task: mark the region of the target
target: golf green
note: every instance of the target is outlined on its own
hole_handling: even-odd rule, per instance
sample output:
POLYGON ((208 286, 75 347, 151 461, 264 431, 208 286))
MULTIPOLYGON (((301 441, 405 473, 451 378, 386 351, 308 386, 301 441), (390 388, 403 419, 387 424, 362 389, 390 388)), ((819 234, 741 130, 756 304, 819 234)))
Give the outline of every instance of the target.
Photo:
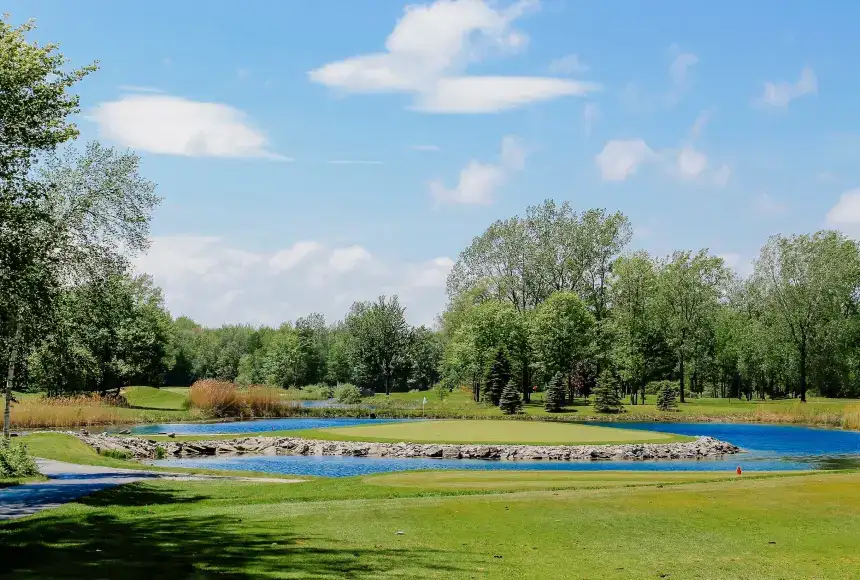
POLYGON ((472 420, 429 420, 422 421, 390 423, 338 428, 325 428, 299 432, 302 437, 352 441, 477 444, 517 444, 550 445, 648 443, 664 443, 691 440, 687 437, 655 432, 650 432, 617 428, 557 422, 472 420))

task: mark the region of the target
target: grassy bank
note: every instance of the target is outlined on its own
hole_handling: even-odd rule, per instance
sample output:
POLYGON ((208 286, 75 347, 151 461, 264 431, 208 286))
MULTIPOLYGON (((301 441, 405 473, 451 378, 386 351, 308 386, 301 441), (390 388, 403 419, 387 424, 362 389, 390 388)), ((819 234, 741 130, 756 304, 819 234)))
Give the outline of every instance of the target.
POLYGON ((588 477, 533 474, 464 475, 453 484, 431 473, 315 481, 293 485, 233 482, 149 482, 124 486, 24 520, 0 524, 0 553, 6 574, 16 578, 79 578, 97 576, 131 578, 175 577, 280 578, 595 578, 618 579, 641 578, 757 579, 860 578, 860 474, 787 475, 753 479, 732 477, 727 481, 701 481, 703 474, 595 474, 588 477))

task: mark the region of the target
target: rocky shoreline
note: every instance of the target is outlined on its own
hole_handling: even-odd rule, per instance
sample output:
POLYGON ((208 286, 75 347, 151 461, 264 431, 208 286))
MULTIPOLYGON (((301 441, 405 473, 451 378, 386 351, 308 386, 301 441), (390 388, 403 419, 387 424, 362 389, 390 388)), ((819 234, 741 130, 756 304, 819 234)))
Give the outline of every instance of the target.
POLYGON ((741 450, 735 445, 709 437, 702 437, 690 442, 629 444, 550 446, 528 445, 427 444, 411 443, 380 443, 315 440, 291 437, 245 437, 233 439, 201 441, 156 441, 151 439, 97 434, 73 433, 82 441, 100 452, 109 451, 125 452, 138 459, 242 455, 246 454, 261 455, 350 456, 356 457, 476 459, 497 460, 643 460, 666 459, 699 459, 716 458, 737 453, 741 450))

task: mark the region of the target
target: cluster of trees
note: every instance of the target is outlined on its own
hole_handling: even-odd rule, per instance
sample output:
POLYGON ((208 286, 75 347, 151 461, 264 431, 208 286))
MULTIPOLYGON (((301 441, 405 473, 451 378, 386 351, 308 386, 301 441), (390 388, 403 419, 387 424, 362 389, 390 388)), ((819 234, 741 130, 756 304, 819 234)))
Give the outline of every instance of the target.
POLYGON ((744 279, 707 251, 678 251, 659 259, 643 251, 625 251, 632 235, 629 221, 623 214, 594 209, 578 213, 567 203, 559 205, 550 200, 527 209, 526 215, 495 222, 461 254, 448 279, 450 303, 439 322, 445 346, 442 375, 450 383, 471 385, 476 399, 497 400, 493 370, 504 360, 526 400, 536 384, 550 388, 556 398, 558 380, 564 381, 568 399, 609 382, 635 404, 644 398, 651 381, 676 380, 681 402, 690 393, 714 396, 806 397, 808 390, 832 397, 860 395, 860 250, 857 243, 834 231, 770 238, 755 261, 753 274, 744 279))
MULTIPOLYGON (((628 250, 632 229, 624 214, 595 209, 579 212, 550 200, 527 209, 525 216, 495 222, 462 252, 448 279, 449 304, 434 329, 409 326, 397 296, 354 304, 343 320, 330 325, 317 313, 274 328, 239 326, 204 328, 187 318, 172 319, 151 279, 130 274, 130 258, 147 248, 151 215, 159 201, 153 184, 139 175, 139 157, 96 143, 77 145, 78 130, 70 119, 80 108, 71 87, 97 68, 93 65, 69 71, 58 47, 27 42, 31 23, 15 28, 0 18, 0 359, 4 362, 7 433, 12 387, 41 389, 53 393, 116 389, 128 384, 187 384, 207 378, 290 387, 321 383, 351 383, 375 392, 469 385, 476 397, 514 413, 538 385, 548 389, 547 405, 552 411, 594 390, 599 405, 613 409, 622 394, 637 404, 654 381, 675 381, 682 402, 689 393, 717 396, 806 396, 809 390, 827 396, 860 396, 860 254, 857 243, 834 231, 769 239, 755 263, 753 274, 743 279, 706 250, 677 252, 662 258, 628 250)), ((663 385, 660 404, 671 406, 671 388, 663 385)))
POLYGON ((374 302, 356 302, 343 320, 328 326, 323 316, 316 313, 283 324, 277 328, 233 325, 212 329, 203 328, 185 316, 176 320, 169 350, 173 360, 164 380, 170 384, 190 384, 199 379, 213 378, 247 384, 268 384, 288 388, 320 383, 353 383, 365 390, 389 393, 394 390, 428 389, 439 381, 439 370, 443 347, 439 334, 423 326, 412 327, 406 322, 405 311, 396 296, 389 298, 383 296, 374 302))

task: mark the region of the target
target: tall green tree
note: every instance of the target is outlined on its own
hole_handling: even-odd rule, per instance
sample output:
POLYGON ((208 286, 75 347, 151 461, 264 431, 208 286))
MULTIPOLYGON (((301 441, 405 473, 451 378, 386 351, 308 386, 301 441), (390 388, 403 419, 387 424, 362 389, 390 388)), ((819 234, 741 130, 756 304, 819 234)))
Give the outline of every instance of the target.
POLYGON ((698 331, 704 325, 709 323, 717 309, 729 274, 721 258, 710 256, 706 249, 694 254, 688 251, 677 251, 661 264, 658 277, 658 296, 660 313, 666 323, 667 332, 677 357, 680 381, 680 402, 685 402, 685 365, 693 354, 702 335, 698 331))
POLYGON ((810 355, 814 350, 820 350, 834 324, 848 320, 857 302, 860 285, 860 254, 857 243, 834 231, 822 231, 814 234, 798 235, 787 237, 773 235, 762 249, 754 267, 754 278, 761 288, 761 295, 772 318, 772 329, 778 332, 794 347, 797 358, 800 400, 806 402, 810 355))
POLYGON ((355 303, 346 320, 346 328, 350 336, 350 342, 356 367, 356 377, 363 386, 373 388, 381 388, 386 395, 390 395, 395 377, 401 368, 408 363, 409 327, 405 318, 405 308, 400 305, 397 295, 390 298, 381 295, 375 303, 355 303))
POLYGON ((556 292, 536 308, 531 323, 531 342, 534 355, 534 364, 542 381, 546 382, 557 373, 563 375, 570 385, 577 362, 590 358, 593 353, 592 345, 595 321, 582 299, 572 292, 556 292))

